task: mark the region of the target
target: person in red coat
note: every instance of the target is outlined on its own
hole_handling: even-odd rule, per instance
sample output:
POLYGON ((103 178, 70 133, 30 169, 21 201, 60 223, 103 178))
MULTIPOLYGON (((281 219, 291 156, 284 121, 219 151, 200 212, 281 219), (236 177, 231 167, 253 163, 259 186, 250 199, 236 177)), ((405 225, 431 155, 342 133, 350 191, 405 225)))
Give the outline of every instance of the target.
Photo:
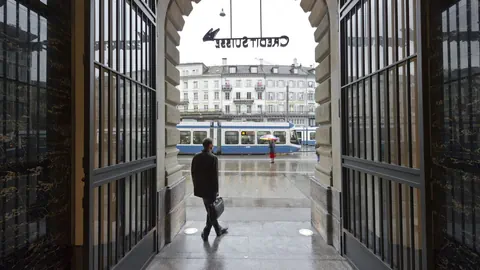
POLYGON ((273 140, 269 142, 269 146, 271 163, 274 163, 275 153, 275 143, 273 140))

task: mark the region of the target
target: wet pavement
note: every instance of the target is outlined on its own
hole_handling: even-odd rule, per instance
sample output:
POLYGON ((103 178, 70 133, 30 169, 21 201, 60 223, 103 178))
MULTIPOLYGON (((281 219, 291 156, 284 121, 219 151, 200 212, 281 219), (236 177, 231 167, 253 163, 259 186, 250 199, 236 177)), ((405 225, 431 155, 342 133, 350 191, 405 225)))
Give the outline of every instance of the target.
POLYGON ((155 258, 147 269, 180 270, 274 269, 300 269, 304 270, 317 269, 352 269, 343 257, 339 255, 333 247, 327 245, 310 224, 309 177, 313 175, 316 162, 315 153, 297 153, 292 155, 279 156, 272 165, 267 156, 219 156, 220 186, 220 194, 225 200, 226 209, 220 220, 220 225, 229 227, 229 234, 216 238, 213 229, 208 242, 204 243, 200 237, 200 233, 205 224, 205 211, 201 200, 192 196, 192 185, 189 174, 191 156, 179 156, 179 162, 185 165, 185 175, 187 179, 187 222, 181 232, 155 258), (303 229, 311 230, 312 235, 305 236, 298 232, 303 229))

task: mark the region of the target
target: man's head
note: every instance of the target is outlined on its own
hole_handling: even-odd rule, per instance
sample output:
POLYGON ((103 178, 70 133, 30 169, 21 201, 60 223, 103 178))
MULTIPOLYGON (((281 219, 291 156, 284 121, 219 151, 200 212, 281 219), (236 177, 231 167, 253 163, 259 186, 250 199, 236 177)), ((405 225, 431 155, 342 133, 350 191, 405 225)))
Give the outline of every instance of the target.
POLYGON ((212 139, 208 138, 205 138, 203 141, 203 146, 204 150, 208 151, 212 151, 213 147, 213 143, 212 139))

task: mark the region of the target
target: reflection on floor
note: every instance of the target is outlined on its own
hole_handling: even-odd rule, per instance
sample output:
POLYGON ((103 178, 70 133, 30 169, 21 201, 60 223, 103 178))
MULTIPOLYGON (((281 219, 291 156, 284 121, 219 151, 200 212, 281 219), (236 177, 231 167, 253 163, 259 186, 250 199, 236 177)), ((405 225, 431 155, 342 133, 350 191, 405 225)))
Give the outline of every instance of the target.
MULTIPOLYGON (((351 269, 348 263, 332 247, 327 245, 310 225, 309 178, 313 173, 316 160, 315 155, 286 156, 278 159, 272 166, 267 158, 220 157, 220 193, 226 200, 226 210, 220 220, 221 225, 229 227, 229 234, 217 238, 212 230, 208 243, 204 243, 199 235, 205 224, 205 211, 200 200, 191 195, 191 182, 187 183, 188 206, 187 211, 187 223, 178 236, 157 255, 147 269, 176 270, 189 270, 268 269, 297 269, 301 270, 320 269, 351 269), (304 236, 298 232, 302 229, 312 230, 314 235, 304 236), (186 234, 183 230, 192 229, 187 231, 195 234, 186 234)), ((181 162, 189 167, 191 157, 182 157, 181 162)), ((188 176, 188 170, 184 174, 188 176)))

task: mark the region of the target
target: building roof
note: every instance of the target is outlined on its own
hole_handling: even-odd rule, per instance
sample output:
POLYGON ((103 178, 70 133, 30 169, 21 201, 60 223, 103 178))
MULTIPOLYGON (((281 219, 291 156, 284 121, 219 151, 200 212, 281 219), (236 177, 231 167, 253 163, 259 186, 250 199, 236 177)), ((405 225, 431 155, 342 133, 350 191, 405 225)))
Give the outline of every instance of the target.
POLYGON ((293 72, 294 65, 260 65, 256 64, 250 65, 224 65, 206 66, 202 63, 183 63, 178 66, 188 66, 196 64, 201 64, 205 66, 206 70, 201 74, 196 74, 199 75, 247 75, 278 75, 294 75, 299 76, 314 75, 315 68, 310 67, 296 66, 295 68, 299 71, 296 73, 293 72), (230 73, 229 70, 230 67, 236 67, 236 73, 230 73), (250 67, 257 67, 257 73, 250 72, 250 67), (273 72, 274 68, 278 68, 278 72, 276 73, 273 72))

